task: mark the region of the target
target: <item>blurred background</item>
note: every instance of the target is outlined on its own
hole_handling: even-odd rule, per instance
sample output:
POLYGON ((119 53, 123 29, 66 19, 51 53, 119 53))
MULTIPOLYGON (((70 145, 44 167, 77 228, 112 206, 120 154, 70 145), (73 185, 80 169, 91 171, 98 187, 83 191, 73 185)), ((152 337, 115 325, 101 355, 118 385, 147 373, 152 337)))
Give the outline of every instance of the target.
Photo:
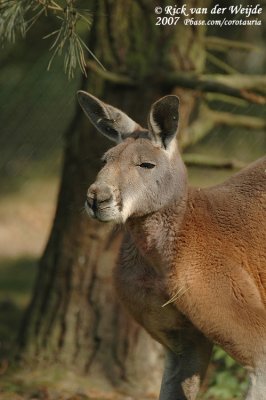
MULTIPOLYGON (((263 22, 257 26, 186 26, 180 21, 177 26, 156 26, 155 2, 151 1, 89 1, 29 2, 28 18, 33 18, 44 4, 46 9, 22 39, 18 19, 13 21, 16 41, 6 35, 16 10, 7 11, 9 1, 0 2, 0 29, 2 36, 0 86, 0 319, 0 399, 65 399, 144 398, 144 394, 134 394, 136 380, 141 381, 142 393, 153 398, 159 385, 163 357, 159 348, 150 341, 120 308, 111 289, 111 270, 116 258, 121 238, 109 228, 87 220, 82 208, 87 189, 99 166, 99 157, 111 144, 96 135, 77 107, 75 91, 82 88, 121 108, 139 122, 144 123, 152 101, 167 93, 179 94, 181 102, 181 143, 191 185, 206 186, 221 182, 243 166, 264 155, 266 151, 265 116, 266 21, 265 8, 258 18, 263 22), (80 55, 74 51, 77 67, 72 69, 64 57, 72 48, 67 42, 55 56, 48 72, 47 68, 55 47, 49 51, 64 21, 68 22, 85 43, 84 47, 86 78, 78 66, 80 55), (69 22, 68 8, 87 17, 69 22), (143 377, 144 370, 156 365, 149 379, 143 377), (87 45, 99 62, 88 52, 87 45), (55 31, 53 37, 42 39, 55 31)), ((220 349, 216 347, 204 387, 203 399, 226 399, 241 398, 247 387, 246 372, 220 349)), ((186 1, 188 7, 212 7, 216 1, 186 1)), ((198 14, 195 19, 217 19, 217 15, 198 14)), ((235 6, 241 2, 231 1, 235 6)))

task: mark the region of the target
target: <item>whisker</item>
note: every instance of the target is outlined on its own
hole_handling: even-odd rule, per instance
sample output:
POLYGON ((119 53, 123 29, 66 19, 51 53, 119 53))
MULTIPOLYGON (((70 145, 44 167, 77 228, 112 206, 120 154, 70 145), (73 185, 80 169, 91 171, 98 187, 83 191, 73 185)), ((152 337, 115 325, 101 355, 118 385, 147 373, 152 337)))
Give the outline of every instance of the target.
POLYGON ((171 297, 173 298, 171 298, 165 303, 160 307, 164 307, 169 304, 173 302, 183 296, 185 292, 187 292, 189 289, 189 287, 186 289, 183 287, 179 289, 176 294, 173 294, 175 295, 171 297))

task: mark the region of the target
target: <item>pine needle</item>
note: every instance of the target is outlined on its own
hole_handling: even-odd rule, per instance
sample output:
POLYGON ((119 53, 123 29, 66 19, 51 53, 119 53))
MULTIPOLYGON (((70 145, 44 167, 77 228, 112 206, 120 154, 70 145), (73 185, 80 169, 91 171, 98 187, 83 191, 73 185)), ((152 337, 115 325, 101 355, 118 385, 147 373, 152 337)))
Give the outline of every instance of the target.
POLYGON ((24 36, 41 17, 51 15, 55 16, 60 25, 58 29, 46 35, 43 39, 54 39, 49 50, 53 52, 48 65, 49 70, 55 57, 60 56, 64 54, 64 68, 70 79, 73 78, 77 66, 85 76, 87 63, 86 58, 86 51, 96 61, 103 70, 105 70, 103 66, 97 57, 88 47, 79 34, 79 27, 80 23, 85 24, 89 31, 92 24, 92 16, 89 9, 79 9, 76 5, 77 1, 73 0, 62 0, 59 5, 55 0, 4 0, 0 2, 0 34, 2 45, 5 41, 14 43, 18 36, 26 37, 24 36))

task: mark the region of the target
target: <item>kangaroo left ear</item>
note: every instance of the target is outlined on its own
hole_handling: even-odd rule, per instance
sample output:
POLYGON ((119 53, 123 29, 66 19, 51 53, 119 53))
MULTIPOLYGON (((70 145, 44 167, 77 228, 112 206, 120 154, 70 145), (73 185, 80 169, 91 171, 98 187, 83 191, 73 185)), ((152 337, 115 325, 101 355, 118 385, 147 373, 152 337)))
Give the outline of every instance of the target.
POLYGON ((103 102, 99 99, 89 93, 82 91, 78 91, 77 96, 80 104, 85 113, 97 130, 114 142, 119 143, 123 141, 137 130, 140 126, 122 111, 110 105, 103 102))
POLYGON ((153 104, 150 111, 148 118, 148 124, 150 133, 154 142, 158 143, 166 149, 177 133, 179 117, 179 98, 174 95, 169 95, 160 99, 153 104))

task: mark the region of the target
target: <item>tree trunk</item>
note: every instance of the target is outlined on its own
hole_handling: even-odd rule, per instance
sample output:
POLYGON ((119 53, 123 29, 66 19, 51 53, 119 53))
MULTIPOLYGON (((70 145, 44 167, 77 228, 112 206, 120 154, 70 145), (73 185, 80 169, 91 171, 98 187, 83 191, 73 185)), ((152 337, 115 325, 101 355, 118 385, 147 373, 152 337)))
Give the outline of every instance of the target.
MULTIPOLYGON (((139 391, 157 390, 160 383, 162 356, 161 348, 129 317, 117 300, 112 285, 112 270, 118 254, 122 233, 111 226, 90 220, 82 210, 88 187, 95 177, 101 155, 110 145, 106 139, 96 133, 82 114, 81 109, 77 106, 76 114, 66 136, 66 145, 62 178, 56 214, 50 238, 40 263, 38 276, 32 300, 23 322, 19 344, 23 358, 37 364, 57 362, 65 367, 86 373, 92 380, 100 378, 114 385, 129 385, 137 382, 139 391)), ((88 80, 82 79, 81 86, 107 102, 124 110, 133 118, 144 125, 149 106, 155 100, 174 88, 165 88, 161 80, 167 71, 180 70, 202 70, 204 63, 204 51, 201 38, 204 33, 203 28, 184 26, 181 22, 176 26, 156 26, 154 7, 160 4, 150 5, 151 1, 102 0, 91 4, 94 20, 89 42, 90 47, 107 69, 143 82, 141 86, 115 85, 90 72, 88 80)), ((193 97, 186 92, 183 110, 183 125, 187 124, 190 113, 194 106, 193 97)), ((191 1, 195 7, 201 1, 191 1)))

